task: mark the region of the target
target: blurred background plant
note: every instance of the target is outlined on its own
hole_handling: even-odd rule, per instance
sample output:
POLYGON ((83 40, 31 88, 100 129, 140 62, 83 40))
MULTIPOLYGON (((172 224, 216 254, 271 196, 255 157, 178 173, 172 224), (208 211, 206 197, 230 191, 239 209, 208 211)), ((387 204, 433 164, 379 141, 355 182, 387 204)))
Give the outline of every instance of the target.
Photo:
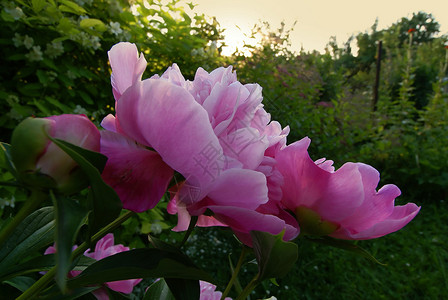
MULTIPOLYGON (((67 0, 1 0, 0 61, 1 141, 9 141, 12 129, 27 116, 46 116, 64 113, 84 113, 98 124, 113 108, 107 52, 113 44, 122 41, 134 42, 145 54, 148 64, 144 78, 161 73, 173 63, 177 63, 186 78, 192 79, 197 68, 202 67, 208 71, 220 66, 233 65, 241 83, 259 83, 263 88, 264 106, 283 126, 290 125, 289 143, 308 135, 312 140, 310 152, 314 159, 325 157, 335 160, 337 167, 348 161, 361 161, 372 165, 381 172, 383 184, 394 183, 400 187, 406 200, 423 206, 421 215, 404 231, 383 239, 361 244, 386 261, 390 266, 367 265, 361 259, 348 263, 347 255, 337 250, 324 250, 314 245, 309 247, 303 242, 301 258, 291 276, 280 282, 280 289, 273 283, 257 288, 257 297, 273 295, 289 298, 299 294, 311 299, 330 297, 344 299, 372 296, 368 299, 426 297, 436 299, 446 295, 448 253, 444 247, 448 213, 445 202, 448 191, 448 35, 437 35, 440 26, 430 13, 419 12, 408 18, 403 18, 384 30, 378 30, 376 23, 367 31, 351 37, 340 47, 334 37, 329 42, 325 53, 291 50, 289 35, 292 29, 282 24, 275 30, 267 22, 254 26, 253 35, 261 37, 256 45, 249 45, 230 56, 221 55, 225 32, 216 19, 194 13, 194 4, 181 1, 67 0), (374 104, 373 96, 379 40, 382 44, 378 103, 374 104), (409 277, 416 272, 416 284, 411 287, 409 277), (399 259, 399 252, 404 252, 403 259, 399 259)), ((222 264, 230 258, 235 265, 239 246, 230 233, 198 230, 188 243, 191 255, 204 266, 213 267, 219 282, 227 282, 229 274, 223 271, 222 264), (208 252, 201 251, 214 245, 208 252)), ((175 217, 166 214, 166 199, 154 209, 131 219, 115 234, 117 242, 136 247, 147 245, 147 233, 171 242, 182 237, 168 230, 176 223, 175 217)), ((25 192, 13 186, 1 186, 0 191, 0 216, 3 222, 13 215, 26 197, 25 192)), ((12 175, 7 172, 2 157, 0 181, 6 182, 12 175)), ((252 272, 249 262, 244 272, 252 272)))

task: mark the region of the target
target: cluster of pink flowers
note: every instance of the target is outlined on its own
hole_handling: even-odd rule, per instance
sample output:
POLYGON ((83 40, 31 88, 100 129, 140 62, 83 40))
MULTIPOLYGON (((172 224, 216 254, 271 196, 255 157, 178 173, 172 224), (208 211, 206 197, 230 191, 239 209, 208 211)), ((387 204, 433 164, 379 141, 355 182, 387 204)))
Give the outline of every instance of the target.
MULTIPOLYGON (((402 192, 394 185, 385 185, 377 191, 380 175, 373 167, 360 163, 347 163, 337 170, 333 166, 333 161, 322 159, 313 162, 308 153, 310 139, 306 137, 287 146, 286 140, 290 127, 282 128, 263 108, 261 87, 256 84, 241 84, 230 67, 217 69, 209 73, 199 67, 193 81, 186 80, 175 63, 161 76, 155 75, 148 79, 141 80, 147 62, 134 44, 118 43, 109 52, 116 114, 105 117, 101 124, 105 130, 100 132, 84 115, 64 115, 41 119, 29 119, 22 124, 12 140, 17 169, 27 179, 29 174, 42 173, 49 176, 62 192, 72 193, 78 190, 78 182, 82 174, 74 161, 48 139, 42 128, 46 128, 50 135, 106 155, 108 160, 102 175, 104 181, 114 188, 121 200, 125 209, 142 212, 155 207, 169 187, 171 197, 168 206, 169 213, 178 215, 178 224, 173 230, 182 231, 187 229, 192 216, 198 216, 197 226, 228 226, 245 245, 252 246, 250 232, 254 230, 283 235, 283 240, 293 240, 300 234, 327 236, 342 239, 373 239, 399 230, 415 217, 421 208, 413 203, 395 207, 394 200, 402 192), (38 142, 26 137, 34 134, 43 135, 38 142), (174 178, 181 177, 181 181, 171 184, 174 178)), ((99 241, 94 252, 88 251, 84 254, 97 260, 130 249, 121 245, 114 245, 113 236, 109 234, 99 241)), ((105 283, 113 290, 129 294, 140 279, 105 283)), ((217 299, 222 296, 211 284, 201 283, 202 299, 217 299)), ((94 294, 100 299, 107 299, 106 291, 99 289, 94 294)), ((70 276, 77 276, 80 271, 71 271, 70 276)), ((50 246, 46 253, 51 253, 56 250, 50 246)))
POLYGON ((174 230, 186 230, 192 216, 199 216, 197 226, 229 226, 244 244, 251 245, 250 231, 255 230, 278 234, 284 230, 284 240, 292 240, 300 234, 327 235, 343 239, 367 239, 379 237, 400 229, 416 216, 420 208, 412 203, 395 207, 394 201, 401 191, 394 185, 387 185, 378 190, 379 174, 373 167, 360 163, 347 163, 335 172, 332 162, 324 159, 313 162, 306 151, 311 140, 306 138, 286 146, 286 139, 290 128, 282 128, 278 122, 270 120, 270 115, 263 109, 261 87, 256 84, 241 84, 230 67, 217 69, 209 73, 199 67, 193 81, 185 80, 176 64, 172 65, 161 77, 156 75, 146 80, 141 79, 147 63, 134 44, 120 42, 108 52, 112 71, 111 77, 116 111, 115 116, 109 115, 102 121, 101 150, 109 159, 103 174, 104 180, 116 190, 126 209, 142 212, 155 206, 167 189, 176 171, 185 179, 170 189, 172 197, 167 211, 178 216, 178 223, 174 230))

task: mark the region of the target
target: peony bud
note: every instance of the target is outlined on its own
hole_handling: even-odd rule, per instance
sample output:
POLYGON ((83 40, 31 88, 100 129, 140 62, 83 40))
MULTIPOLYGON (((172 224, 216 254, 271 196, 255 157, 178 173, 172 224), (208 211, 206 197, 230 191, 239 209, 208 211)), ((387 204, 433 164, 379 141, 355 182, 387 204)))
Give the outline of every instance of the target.
POLYGON ((14 131, 12 136, 11 145, 11 151, 12 159, 22 181, 33 186, 43 188, 56 188, 61 192, 67 194, 74 193, 86 187, 88 183, 85 176, 74 160, 50 140, 47 135, 73 144, 92 151, 100 151, 100 135, 98 130, 94 124, 84 115, 67 115, 52 116, 47 118, 29 118, 20 123, 14 131))

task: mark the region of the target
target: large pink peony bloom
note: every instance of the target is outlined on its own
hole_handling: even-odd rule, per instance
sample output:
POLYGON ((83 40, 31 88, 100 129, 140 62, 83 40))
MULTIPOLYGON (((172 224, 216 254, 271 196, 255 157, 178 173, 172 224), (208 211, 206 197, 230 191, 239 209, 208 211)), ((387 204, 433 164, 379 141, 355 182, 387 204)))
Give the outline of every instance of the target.
MULTIPOLYGON (((171 179, 173 170, 181 174, 186 179, 179 184, 170 207, 170 212, 179 214, 179 223, 175 230, 186 230, 191 215, 201 216, 198 225, 227 225, 245 234, 258 228, 276 234, 285 229, 286 222, 277 216, 255 211, 259 206, 268 202, 269 177, 272 172, 272 163, 264 154, 276 138, 265 133, 283 133, 276 130, 279 124, 269 123, 270 117, 262 107, 261 87, 255 84, 241 85, 231 68, 220 68, 209 73, 199 68, 193 81, 186 81, 177 66, 173 65, 163 75, 140 81, 142 56, 138 57, 137 47, 128 43, 118 43, 109 52, 110 61, 125 61, 129 63, 117 65, 111 62, 114 93, 116 100, 116 116, 108 115, 101 124, 107 131, 102 134, 102 152, 110 158, 103 174, 105 181, 115 188, 126 208, 136 211, 142 211, 153 207, 159 200, 171 179), (202 216, 208 209, 214 213, 213 217, 202 216), (266 217, 270 220, 263 225, 257 223, 266 217)), ((299 231, 287 229, 287 238, 295 237, 299 231)))
POLYGON ((380 190, 376 190, 379 180, 379 172, 372 167, 361 163, 346 163, 335 172, 331 161, 319 160, 314 163, 309 156, 307 150, 311 139, 305 138, 290 145, 278 152, 276 156, 278 169, 283 175, 285 181, 282 189, 283 193, 282 202, 287 208, 295 213, 304 234, 327 235, 342 239, 370 239, 380 237, 398 230, 402 228, 415 217, 420 208, 413 203, 409 203, 403 206, 394 206, 394 200, 402 192, 394 185, 385 185, 380 190))

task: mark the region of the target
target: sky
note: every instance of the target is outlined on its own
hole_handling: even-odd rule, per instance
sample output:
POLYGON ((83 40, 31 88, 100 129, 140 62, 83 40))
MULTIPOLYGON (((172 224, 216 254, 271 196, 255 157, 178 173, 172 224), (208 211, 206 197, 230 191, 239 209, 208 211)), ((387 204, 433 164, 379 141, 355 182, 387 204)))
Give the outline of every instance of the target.
POLYGON ((432 14, 441 26, 441 34, 448 34, 448 0, 421 0, 417 1, 411 0, 404 1, 400 0, 374 0, 368 1, 356 0, 233 0, 191 0, 197 5, 193 11, 216 17, 222 28, 226 29, 226 44, 232 45, 230 49, 225 49, 225 54, 230 54, 236 46, 241 46, 245 37, 243 33, 249 34, 253 25, 262 21, 268 21, 273 29, 280 27, 280 22, 285 21, 287 29, 297 22, 291 35, 292 49, 298 51, 302 46, 305 51, 317 50, 323 52, 331 36, 336 36, 338 43, 342 44, 353 34, 368 31, 378 17, 378 30, 386 28, 404 17, 411 18, 413 12, 423 11, 432 14))

